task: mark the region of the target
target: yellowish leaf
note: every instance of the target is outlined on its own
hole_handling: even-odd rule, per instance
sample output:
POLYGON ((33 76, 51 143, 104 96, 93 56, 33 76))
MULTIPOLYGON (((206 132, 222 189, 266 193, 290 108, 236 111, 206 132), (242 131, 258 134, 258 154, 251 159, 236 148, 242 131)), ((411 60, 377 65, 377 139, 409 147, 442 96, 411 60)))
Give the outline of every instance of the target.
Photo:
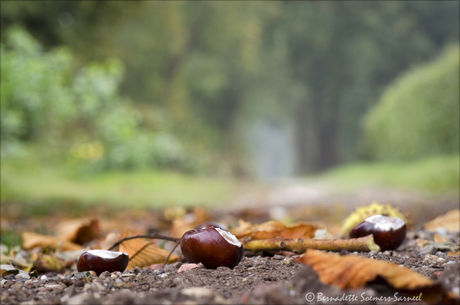
POLYGON ((212 220, 209 214, 206 210, 201 207, 195 207, 192 213, 185 214, 180 217, 174 219, 172 225, 170 232, 170 236, 180 238, 185 232, 193 229, 197 226, 207 221, 212 220))
POLYGON ((287 227, 283 224, 281 222, 272 220, 261 224, 253 225, 247 222, 240 220, 240 225, 232 230, 232 233, 238 238, 250 237, 250 238, 255 240, 264 239, 268 239, 278 237, 293 239, 300 238, 313 238, 317 228, 315 225, 307 223, 301 223, 293 226, 287 227))
POLYGON ((66 262, 63 260, 59 258, 54 254, 40 254, 37 259, 34 263, 33 268, 39 272, 39 273, 54 272, 61 272, 66 266, 66 262))
POLYGON ((447 232, 459 232, 460 230, 460 211, 459 209, 455 209, 443 215, 439 216, 432 220, 424 224, 424 229, 430 231, 436 231, 440 228, 444 228, 447 232))
POLYGON ((435 243, 449 242, 449 239, 446 238, 441 236, 442 235, 434 234, 433 238, 435 243))
POLYGON ((418 248, 421 248, 425 246, 426 244, 431 243, 431 241, 424 239, 416 239, 415 241, 417 245, 418 248))
POLYGON ((85 219, 78 219, 66 220, 59 223, 56 227, 57 234, 59 239, 65 241, 69 241, 78 244, 82 245, 99 237, 100 233, 100 227, 98 219, 85 219))
MULTIPOLYGON (((120 251, 128 254, 130 259, 128 265, 126 269, 132 269, 136 266, 140 268, 154 264, 160 263, 164 263, 165 259, 169 255, 169 251, 160 248, 152 241, 144 239, 131 239, 123 242, 120 246, 120 251)), ((172 263, 178 260, 178 256, 172 253, 169 258, 168 263, 172 263)))
POLYGON ((69 251, 82 249, 82 246, 69 241, 64 241, 52 236, 47 236, 32 232, 23 232, 22 236, 23 242, 23 249, 30 249, 38 247, 41 248, 47 248, 54 249, 59 248, 63 251, 69 251))

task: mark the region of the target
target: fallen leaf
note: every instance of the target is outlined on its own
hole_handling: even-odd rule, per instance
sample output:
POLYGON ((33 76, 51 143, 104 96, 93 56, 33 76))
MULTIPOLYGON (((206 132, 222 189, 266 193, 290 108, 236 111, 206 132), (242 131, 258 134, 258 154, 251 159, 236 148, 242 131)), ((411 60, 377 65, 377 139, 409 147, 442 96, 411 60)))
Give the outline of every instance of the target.
POLYGON ((4 277, 8 276, 9 275, 16 275, 20 274, 21 276, 21 277, 25 278, 29 277, 27 272, 24 271, 16 268, 16 267, 10 264, 1 264, 0 267, 0 274, 4 277))
POLYGON ((449 242, 449 239, 446 238, 441 236, 442 235, 436 234, 434 234, 433 239, 435 243, 449 242))
POLYGON ((418 238, 420 239, 416 239, 415 241, 418 248, 422 248, 426 245, 432 243, 430 240, 422 239, 418 238))
POLYGON ((170 232, 171 237, 174 237, 181 238, 184 233, 195 228, 195 226, 196 226, 194 221, 189 221, 188 219, 178 218, 179 219, 174 219, 172 225, 170 232))
POLYGON ((452 210, 449 212, 443 215, 439 216, 432 220, 424 224, 424 229, 430 231, 436 231, 441 228, 443 228, 448 232, 459 232, 460 230, 460 209, 455 209, 457 210, 452 210))
POLYGON ((265 222, 261 224, 253 225, 249 223, 239 219, 239 226, 230 231, 238 238, 238 239, 248 237, 255 240, 264 239, 268 239, 278 237, 288 238, 292 239, 301 238, 313 238, 317 229, 315 225, 307 223, 301 223, 293 226, 287 227, 280 222, 272 220, 265 222))
MULTIPOLYGON (((102 240, 98 243, 91 248, 98 249, 108 249, 118 241, 121 239, 121 235, 120 232, 111 232, 106 235, 105 239, 102 240)), ((118 251, 118 247, 117 247, 111 250, 115 251, 118 251)))
POLYGON ((85 219, 73 219, 64 221, 59 223, 56 227, 56 231, 59 239, 65 241, 69 241, 77 244, 82 245, 99 237, 100 233, 100 227, 98 219, 85 219))
POLYGON ((67 262, 53 254, 40 254, 35 262, 34 261, 33 269, 37 270, 39 273, 54 272, 61 272, 62 270, 73 262, 67 262))
POLYGON ((384 283, 402 293, 412 296, 418 296, 422 292, 422 301, 427 302, 431 304, 441 302, 451 302, 455 299, 455 295, 451 292, 445 291, 441 284, 437 283, 413 270, 388 262, 353 256, 327 253, 315 250, 307 250, 302 257, 295 259, 299 262, 309 266, 318 274, 320 280, 324 283, 331 285, 337 286, 342 289, 356 289, 378 280, 383 279, 384 283))
POLYGON ((18 269, 7 269, 9 270, 4 269, 0 269, 0 275, 1 273, 2 277, 5 277, 9 275, 16 275, 20 272, 19 271, 18 269))
POLYGON ((9 263, 20 269, 28 272, 32 268, 32 264, 27 261, 26 260, 22 255, 18 254, 13 256, 7 255, 1 255, 1 257, 0 261, 2 264, 5 263, 9 263))
MULTIPOLYGON (((142 268, 149 265, 163 263, 170 252, 161 248, 156 245, 153 241, 144 239, 131 239, 123 242, 120 246, 120 251, 128 254, 130 259, 126 270, 132 269, 137 266, 137 267, 142 268)), ((172 263, 178 260, 178 256, 172 253, 168 260, 168 263, 172 263)))
POLYGON ((195 207, 192 213, 188 213, 180 217, 173 220, 172 227, 170 231, 170 236, 180 238, 185 232, 193 229, 199 225, 212 219, 206 210, 201 207, 195 207))
POLYGON ((32 249, 37 247, 41 248, 45 248, 54 249, 58 248, 64 251, 78 250, 83 247, 70 241, 64 241, 58 238, 51 236, 47 236, 43 235, 33 232, 23 232, 22 236, 23 242, 23 249, 32 249))

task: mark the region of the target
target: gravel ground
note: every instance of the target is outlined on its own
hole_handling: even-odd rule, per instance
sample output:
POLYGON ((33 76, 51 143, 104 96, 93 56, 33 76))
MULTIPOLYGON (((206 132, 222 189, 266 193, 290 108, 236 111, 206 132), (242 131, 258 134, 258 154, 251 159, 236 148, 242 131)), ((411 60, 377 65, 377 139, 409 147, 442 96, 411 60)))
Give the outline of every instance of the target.
MULTIPOLYGON (((400 304, 395 300, 362 302, 361 296, 393 296, 394 291, 371 285, 357 290, 344 290, 321 283, 313 269, 295 262, 295 255, 291 256, 263 253, 256 256, 248 251, 242 262, 232 270, 223 266, 213 270, 204 268, 200 263, 195 269, 177 272, 189 264, 182 261, 164 267, 157 265, 147 268, 137 268, 123 272, 103 273, 97 277, 93 272, 64 274, 49 273, 30 278, 22 275, 9 275, 1 278, 1 304, 164 304, 317 304, 316 300, 323 304, 400 304), (349 295, 348 302, 345 297, 339 302, 329 298, 336 298, 349 295), (306 295, 314 296, 315 300, 311 302, 306 301, 306 295)), ((459 295, 460 256, 449 256, 433 247, 418 248, 414 240, 421 236, 426 237, 432 233, 419 231, 409 232, 405 243, 396 251, 392 251, 348 254, 392 262, 412 269, 440 283, 447 289, 459 295)), ((459 235, 450 238, 459 243, 459 235)))
MULTIPOLYGON (((160 265, 112 273, 103 273, 99 276, 92 272, 77 273, 75 264, 62 273, 45 273, 31 278, 26 272, 15 275, 0 276, 1 304, 188 304, 394 304, 403 304, 394 299, 378 300, 381 296, 394 296, 394 291, 373 284, 356 290, 344 290, 321 283, 317 275, 310 267, 295 262, 296 255, 284 253, 256 253, 246 252, 243 261, 233 269, 221 267, 214 270, 206 269, 200 264, 194 269, 178 272, 189 265, 183 260, 164 267, 160 265), (367 301, 362 301, 361 296, 368 297, 367 301)), ((407 198, 397 194, 396 198, 403 198, 396 206, 409 213, 412 225, 402 246, 396 251, 361 253, 341 253, 391 262, 404 266, 432 279, 456 295, 460 296, 460 256, 448 256, 448 249, 440 249, 433 246, 417 247, 416 239, 433 240, 433 233, 421 230, 425 222, 454 208, 458 208, 458 198, 421 198, 412 196, 407 198)), ((252 204, 232 205, 213 214, 214 219, 235 220, 241 218, 254 223, 280 218, 288 212, 303 221, 315 221, 320 219, 326 223, 340 223, 348 213, 362 203, 357 196, 337 199, 311 198, 311 190, 288 189, 285 193, 256 194, 257 200, 251 199, 252 204), (292 198, 282 205, 275 203, 280 198, 292 198)), ((159 223, 155 213, 122 213, 122 218, 112 220, 119 225, 150 231, 152 225, 159 223)), ((21 230, 41 222, 31 219, 8 223, 10 227, 21 230)), ((452 242, 460 244, 459 232, 445 235, 452 242)), ((373 199, 383 203, 394 202, 378 196, 373 193, 373 199)), ((46 218, 44 224, 54 224, 56 219, 46 218)), ((423 300, 414 304, 424 304, 423 300)), ((372 200, 366 197, 367 204, 372 200)))

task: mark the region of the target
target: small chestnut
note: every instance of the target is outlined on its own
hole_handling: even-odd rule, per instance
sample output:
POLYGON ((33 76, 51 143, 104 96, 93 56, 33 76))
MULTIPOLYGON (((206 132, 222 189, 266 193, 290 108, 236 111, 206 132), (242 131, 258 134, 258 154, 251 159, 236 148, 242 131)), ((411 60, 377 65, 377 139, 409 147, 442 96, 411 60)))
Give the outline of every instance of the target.
POLYGON ((207 269, 215 269, 218 267, 223 266, 233 268, 242 260, 244 252, 242 244, 234 235, 227 231, 220 228, 211 226, 212 227, 203 227, 185 232, 181 239, 180 245, 182 253, 186 260, 190 263, 197 263, 201 262, 207 269))
POLYGON ((394 250, 400 246, 404 240, 406 235, 406 225, 404 221, 397 217, 391 217, 380 215, 375 215, 365 219, 364 221, 354 227, 349 234, 351 238, 357 238, 366 236, 372 234, 375 242, 381 249, 383 251, 390 250, 394 250))
POLYGON ((121 252, 101 250, 88 250, 82 254, 79 258, 77 262, 77 268, 78 272, 94 270, 98 276, 105 271, 113 272, 118 271, 123 272, 127 266, 129 262, 129 257, 127 253, 121 252))
POLYGON ((218 222, 212 221, 209 221, 202 223, 194 228, 197 229, 204 227, 217 227, 223 230, 224 230, 228 231, 228 227, 223 224, 218 222))

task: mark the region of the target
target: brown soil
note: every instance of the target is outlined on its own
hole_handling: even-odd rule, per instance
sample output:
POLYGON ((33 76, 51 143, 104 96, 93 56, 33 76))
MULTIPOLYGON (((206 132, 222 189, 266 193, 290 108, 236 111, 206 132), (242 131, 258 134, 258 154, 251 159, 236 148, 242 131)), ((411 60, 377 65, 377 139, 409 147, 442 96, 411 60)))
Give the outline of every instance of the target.
MULTIPOLYGON (((313 270, 294 261, 295 256, 287 256, 264 253, 253 257, 251 252, 247 254, 240 264, 233 269, 222 267, 213 270, 204 268, 200 263, 195 269, 178 272, 179 267, 187 262, 179 262, 160 268, 137 268, 123 272, 103 273, 99 277, 92 273, 74 273, 66 275, 47 273, 36 278, 24 279, 11 275, 1 278, 2 293, 1 304, 311 304, 331 298, 343 298, 338 301, 329 300, 326 304, 383 304, 374 299, 364 302, 362 298, 389 297, 384 304, 401 304, 393 297, 395 292, 378 286, 370 286, 356 290, 344 290, 321 283, 313 270), (305 299, 307 295, 316 297, 312 303, 305 299)), ((412 269, 442 284, 446 289, 458 294, 460 265, 460 256, 449 256, 444 252, 431 249, 431 254, 426 254, 415 245, 414 238, 431 234, 426 232, 409 232, 407 240, 397 251, 387 251, 379 253, 349 253, 355 255, 392 262, 412 269)), ((458 235, 452 239, 460 241, 458 235)))
MULTIPOLYGON (((0 276, 1 290, 1 304, 173 304, 362 304, 403 304, 394 298, 395 292, 381 286, 371 285, 355 290, 344 290, 321 283, 316 273, 308 267, 295 262, 295 255, 283 253, 254 253, 246 252, 243 261, 233 269, 222 267, 213 270, 204 268, 200 263, 195 269, 179 272, 180 266, 187 263, 183 260, 174 264, 152 268, 137 268, 123 272, 110 273, 106 272, 97 277, 94 273, 74 273, 61 274, 51 273, 41 274, 36 278, 22 278, 14 275, 0 276), (388 297, 384 301, 378 297, 388 297)), ((433 233, 420 230, 425 218, 430 219, 456 206, 451 204, 440 206, 431 202, 431 207, 436 207, 429 216, 420 212, 420 207, 413 210, 417 216, 402 246, 396 251, 361 253, 346 253, 391 262, 414 270, 438 282, 447 290, 460 296, 460 256, 447 256, 448 250, 427 247, 419 248, 414 241, 418 238, 433 240, 433 233)), ((307 213, 312 219, 337 220, 337 207, 331 208, 333 202, 319 208, 312 206, 304 210, 298 205, 283 207, 308 221, 307 213)), ((233 210, 233 217, 240 217, 255 223, 273 218, 269 207, 262 209, 233 210)), ((217 219, 228 217, 232 213, 228 210, 214 213, 217 219)), ((460 237, 458 233, 446 235, 451 241, 459 245, 460 237)), ((339 209, 341 213, 349 213, 347 209, 339 209)), ((415 304, 424 304, 423 299, 415 304)))

